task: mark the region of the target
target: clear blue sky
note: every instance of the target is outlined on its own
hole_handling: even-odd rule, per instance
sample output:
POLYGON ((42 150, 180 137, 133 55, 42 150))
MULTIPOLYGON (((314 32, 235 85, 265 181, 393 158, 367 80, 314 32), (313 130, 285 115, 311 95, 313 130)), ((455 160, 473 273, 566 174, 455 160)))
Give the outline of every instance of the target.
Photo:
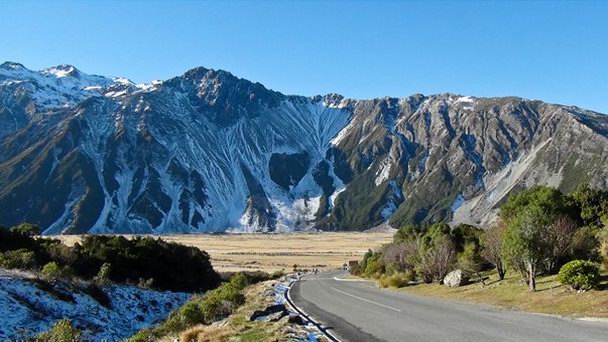
POLYGON ((337 92, 349 97, 360 98, 449 92, 481 96, 513 95, 582 107, 608 113, 608 1, 582 2, 422 2, 252 2, 2 2, 0 6, 0 59, 20 62, 33 69, 59 64, 72 64, 89 73, 127 77, 138 82, 170 78, 196 66, 220 68, 287 94, 313 95, 337 92))

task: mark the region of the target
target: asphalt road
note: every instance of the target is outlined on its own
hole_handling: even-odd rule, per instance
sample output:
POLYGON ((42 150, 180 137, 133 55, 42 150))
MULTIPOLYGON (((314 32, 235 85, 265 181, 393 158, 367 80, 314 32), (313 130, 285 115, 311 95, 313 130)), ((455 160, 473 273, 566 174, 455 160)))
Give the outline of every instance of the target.
POLYGON ((594 322, 504 310, 488 306, 465 304, 410 295, 376 288, 373 282, 336 280, 334 277, 344 276, 344 272, 325 272, 320 274, 306 276, 300 281, 294 284, 290 292, 293 302, 343 341, 490 341, 608 341, 608 322, 594 322))

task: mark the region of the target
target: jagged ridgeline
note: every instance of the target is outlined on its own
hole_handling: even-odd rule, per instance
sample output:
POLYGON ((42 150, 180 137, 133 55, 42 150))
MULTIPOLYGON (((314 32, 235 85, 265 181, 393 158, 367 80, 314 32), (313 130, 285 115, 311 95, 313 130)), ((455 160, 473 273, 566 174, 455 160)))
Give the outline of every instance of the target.
POLYGON ((235 231, 289 231, 315 228, 327 230, 362 230, 387 222, 393 226, 450 221, 485 225, 495 217, 497 206, 514 190, 538 184, 554 186, 568 192, 583 181, 597 187, 608 187, 608 116, 581 109, 516 98, 479 98, 449 94, 366 100, 350 100, 337 95, 318 97, 287 96, 220 70, 196 68, 179 77, 149 84, 135 84, 125 79, 88 75, 73 67, 64 65, 36 72, 14 62, 0 65, 0 223, 9 226, 25 221, 40 225, 46 234, 79 233, 153 233, 157 234, 235 231))

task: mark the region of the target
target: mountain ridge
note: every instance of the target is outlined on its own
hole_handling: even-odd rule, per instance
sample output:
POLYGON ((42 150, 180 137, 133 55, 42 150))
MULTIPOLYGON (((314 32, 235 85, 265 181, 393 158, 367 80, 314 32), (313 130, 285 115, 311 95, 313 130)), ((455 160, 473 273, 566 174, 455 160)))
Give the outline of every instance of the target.
POLYGON ((540 183, 568 190, 584 181, 602 187, 608 186, 608 116, 591 111, 514 97, 482 98, 446 93, 426 96, 417 94, 401 98, 386 97, 368 100, 349 99, 337 94, 307 97, 283 94, 224 71, 199 67, 164 81, 139 86, 120 78, 92 79, 72 66, 59 66, 63 69, 49 74, 60 81, 41 79, 51 87, 41 87, 37 75, 21 81, 0 69, 0 123, 6 124, 0 134, 0 206, 10 209, 0 214, 0 222, 11 224, 25 220, 40 224, 47 234, 70 233, 193 233, 222 231, 363 230, 381 224, 428 223, 447 220, 486 225, 495 217, 496 205, 511 191, 540 183), (72 71, 84 75, 86 92, 73 88, 62 94, 72 71), (40 102, 52 94, 54 101, 40 102))

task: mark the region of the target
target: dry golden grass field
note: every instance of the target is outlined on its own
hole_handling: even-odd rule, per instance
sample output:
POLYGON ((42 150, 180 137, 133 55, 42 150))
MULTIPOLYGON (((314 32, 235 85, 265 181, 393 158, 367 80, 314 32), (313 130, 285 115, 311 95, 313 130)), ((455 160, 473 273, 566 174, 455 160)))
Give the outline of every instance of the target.
MULTIPOLYGON (((273 271, 280 270, 291 271, 294 264, 303 269, 311 268, 325 269, 341 267, 342 264, 350 260, 359 260, 368 249, 375 249, 386 243, 392 241, 392 233, 340 233, 327 232, 323 233, 256 234, 191 235, 174 235, 161 237, 162 239, 200 248, 206 251, 210 254, 214 268, 219 271, 256 270, 273 271)), ((80 240, 80 236, 58 236, 65 244, 72 245, 80 240)))

